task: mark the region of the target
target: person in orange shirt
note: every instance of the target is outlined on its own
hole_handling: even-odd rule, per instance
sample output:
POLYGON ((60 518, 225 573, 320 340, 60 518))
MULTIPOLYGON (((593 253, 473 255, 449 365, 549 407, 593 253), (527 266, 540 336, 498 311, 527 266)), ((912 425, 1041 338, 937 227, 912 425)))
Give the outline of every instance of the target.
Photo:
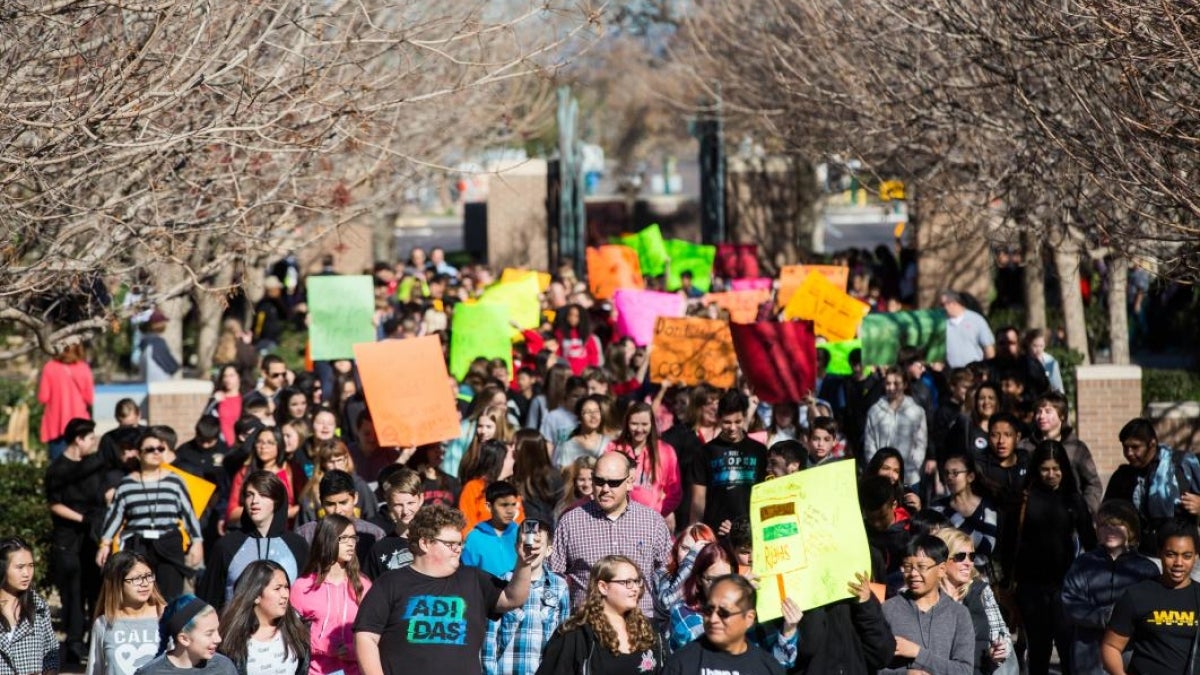
MULTIPOLYGON (((479 460, 471 474, 464 475, 464 482, 459 501, 459 507, 466 520, 466 526, 463 530, 464 539, 478 523, 489 520, 492 516, 487 504, 485 493, 487 486, 498 480, 507 480, 513 473, 514 458, 512 446, 499 440, 488 440, 479 447, 479 460)), ((524 520, 523 507, 518 512, 515 522, 519 523, 524 520)))

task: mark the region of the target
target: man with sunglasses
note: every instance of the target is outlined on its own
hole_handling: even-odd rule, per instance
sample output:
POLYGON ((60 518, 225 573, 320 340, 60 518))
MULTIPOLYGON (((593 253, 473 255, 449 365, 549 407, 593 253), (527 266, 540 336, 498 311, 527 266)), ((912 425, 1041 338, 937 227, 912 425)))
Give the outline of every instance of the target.
POLYGON ((447 673, 481 675, 480 656, 486 634, 488 618, 522 606, 528 598, 533 568, 542 552, 541 538, 531 545, 520 543, 517 548, 517 562, 507 585, 480 569, 460 564, 465 519, 459 510, 433 504, 420 510, 409 525, 408 536, 414 559, 410 566, 381 575, 364 597, 354 624, 355 646, 362 675, 387 675, 447 673))
POLYGON ((746 578, 733 574, 720 577, 711 583, 707 602, 700 610, 703 616, 704 636, 690 643, 668 658, 663 675, 681 675, 695 673, 735 673, 739 675, 782 675, 784 670, 771 655, 750 643, 745 635, 756 623, 756 590, 746 578))
MULTIPOLYGON (((617 554, 627 556, 636 564, 643 579, 654 579, 656 570, 666 567, 672 551, 671 535, 662 516, 657 511, 629 500, 631 465, 629 458, 622 453, 607 452, 598 460, 593 473, 593 500, 564 513, 556 530, 548 565, 552 571, 566 578, 571 591, 573 609, 578 610, 586 599, 589 575, 593 566, 606 556, 617 554)), ((639 601, 640 610, 648 617, 654 618, 653 593, 644 593, 639 601)))

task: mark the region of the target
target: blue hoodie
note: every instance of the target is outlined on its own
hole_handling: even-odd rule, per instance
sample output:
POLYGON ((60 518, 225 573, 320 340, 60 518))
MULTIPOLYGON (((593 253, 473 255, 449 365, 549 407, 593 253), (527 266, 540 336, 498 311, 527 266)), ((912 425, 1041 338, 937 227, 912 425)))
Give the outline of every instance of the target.
POLYGON ((514 570, 517 560, 516 546, 520 528, 519 523, 511 522, 502 533, 497 531, 490 521, 485 521, 478 524, 467 536, 461 556, 462 564, 477 567, 498 578, 503 578, 514 570))

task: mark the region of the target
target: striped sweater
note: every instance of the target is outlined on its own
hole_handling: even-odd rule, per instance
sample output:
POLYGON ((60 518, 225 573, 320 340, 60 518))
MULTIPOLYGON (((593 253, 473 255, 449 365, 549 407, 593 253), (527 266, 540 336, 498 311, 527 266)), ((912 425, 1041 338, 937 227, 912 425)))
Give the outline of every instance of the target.
POLYGON ((181 521, 192 541, 200 541, 202 537, 199 522, 192 508, 187 489, 180 477, 164 471, 160 479, 154 480, 141 480, 127 475, 117 487, 113 500, 107 511, 101 536, 104 541, 110 541, 123 526, 122 538, 126 538, 138 533, 150 531, 164 532, 176 529, 181 521))

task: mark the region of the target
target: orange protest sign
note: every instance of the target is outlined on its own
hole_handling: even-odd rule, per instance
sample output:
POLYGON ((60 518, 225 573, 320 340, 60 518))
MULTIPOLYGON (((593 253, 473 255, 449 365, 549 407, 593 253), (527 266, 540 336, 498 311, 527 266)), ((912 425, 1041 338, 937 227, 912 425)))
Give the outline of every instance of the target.
POLYGON ((757 319, 760 306, 770 300, 771 291, 767 289, 748 290, 713 293, 704 296, 703 301, 707 304, 714 304, 729 312, 731 323, 754 323, 757 319))
POLYGON ((367 402, 380 445, 388 447, 410 447, 457 438, 460 433, 460 422, 439 338, 431 335, 419 338, 355 344, 354 351, 367 402))
POLYGON ((618 245, 606 245, 598 247, 589 247, 586 251, 589 289, 596 299, 611 299, 615 290, 622 288, 644 289, 644 283, 638 260, 637 252, 630 247, 618 245))
POLYGON ((728 322, 724 321, 689 317, 685 318, 660 317, 656 323, 650 359, 651 380, 660 383, 668 380, 673 384, 693 386, 704 382, 725 390, 734 386, 737 372, 737 359, 728 322))
POLYGON ((848 295, 843 289, 836 286, 827 278, 817 271, 810 271, 801 285, 793 295, 784 309, 784 318, 789 319, 801 319, 813 321, 814 333, 832 342, 838 342, 855 338, 861 320, 870 312, 868 305, 848 295))
POLYGON ((804 281, 810 271, 814 271, 821 274, 832 283, 843 290, 847 289, 849 269, 845 266, 823 265, 789 265, 781 268, 779 278, 779 288, 776 300, 778 307, 786 307, 792 296, 804 281))

